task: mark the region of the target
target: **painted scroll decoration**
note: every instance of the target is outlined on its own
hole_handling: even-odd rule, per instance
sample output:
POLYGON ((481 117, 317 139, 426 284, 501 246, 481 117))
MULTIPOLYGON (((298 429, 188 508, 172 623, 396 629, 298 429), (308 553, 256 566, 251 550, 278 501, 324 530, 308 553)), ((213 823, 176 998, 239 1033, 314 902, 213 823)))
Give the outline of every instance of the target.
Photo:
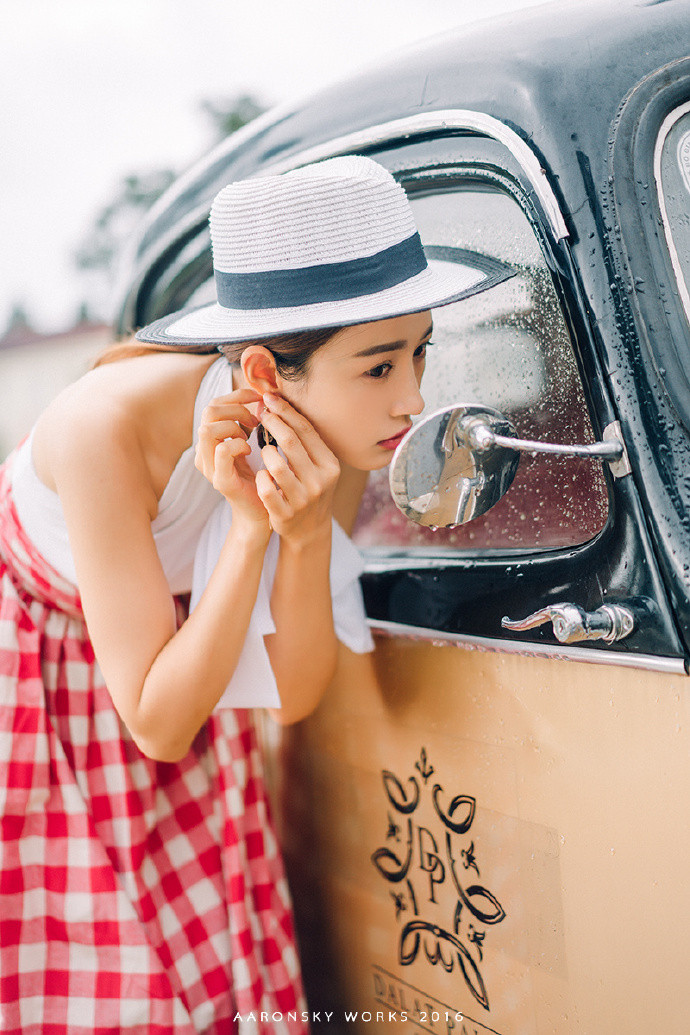
POLYGON ((372 854, 372 861, 381 876, 395 888, 390 891, 399 928, 398 955, 400 965, 408 966, 423 955, 432 966, 440 966, 450 974, 457 966, 474 998, 488 1011, 489 999, 481 969, 486 928, 500 923, 507 915, 496 897, 474 878, 481 878, 474 841, 467 837, 475 817, 476 798, 458 793, 448 803, 442 784, 430 781, 435 772, 423 747, 413 773, 403 782, 392 771, 382 770, 383 784, 388 803, 388 825, 385 843, 372 854), (426 918, 433 906, 439 907, 436 896, 442 885, 451 885, 455 905, 442 924, 426 918), (425 796, 429 796, 438 822, 433 831, 419 822, 417 811, 425 796))

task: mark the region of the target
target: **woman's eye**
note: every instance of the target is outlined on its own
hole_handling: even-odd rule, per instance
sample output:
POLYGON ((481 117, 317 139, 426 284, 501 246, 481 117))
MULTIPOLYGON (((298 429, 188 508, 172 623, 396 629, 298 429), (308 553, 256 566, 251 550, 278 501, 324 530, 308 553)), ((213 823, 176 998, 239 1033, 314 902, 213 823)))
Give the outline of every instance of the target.
POLYGON ((375 378, 380 378, 386 376, 392 368, 392 363, 386 362, 379 365, 367 371, 367 376, 375 378))
POLYGON ((413 356, 417 359, 425 358, 428 344, 431 342, 428 342, 421 345, 416 349, 413 356))

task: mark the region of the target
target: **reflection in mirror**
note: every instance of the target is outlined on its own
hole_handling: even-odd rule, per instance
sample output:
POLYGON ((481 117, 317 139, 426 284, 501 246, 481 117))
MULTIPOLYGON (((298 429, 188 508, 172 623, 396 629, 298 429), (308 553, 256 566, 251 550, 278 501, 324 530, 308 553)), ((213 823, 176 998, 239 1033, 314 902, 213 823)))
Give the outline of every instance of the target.
POLYGON ((432 413, 416 424, 397 448, 390 467, 390 489, 393 500, 404 515, 418 524, 432 529, 456 527, 485 513, 498 502, 512 484, 519 460, 519 452, 498 445, 486 451, 473 448, 469 438, 469 421, 478 418, 497 435, 514 437, 515 433, 510 424, 496 411, 476 406, 458 404, 432 413))

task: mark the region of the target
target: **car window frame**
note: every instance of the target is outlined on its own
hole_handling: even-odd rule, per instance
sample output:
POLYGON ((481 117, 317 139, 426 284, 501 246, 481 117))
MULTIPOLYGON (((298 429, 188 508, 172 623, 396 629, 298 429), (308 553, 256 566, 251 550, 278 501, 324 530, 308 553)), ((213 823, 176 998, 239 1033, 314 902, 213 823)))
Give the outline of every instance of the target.
POLYGON ((675 271, 664 233, 658 232, 663 223, 663 214, 655 182, 655 157, 660 132, 667 117, 690 100, 690 56, 661 68, 641 82, 623 102, 611 134, 609 168, 609 199, 614 218, 614 227, 604 227, 622 289, 629 285, 628 301, 640 343, 653 367, 659 382, 686 430, 690 433, 690 323, 677 293, 675 271))
MULTIPOLYGON (((368 562, 362 580, 370 624, 378 632, 501 651, 683 672, 683 653, 638 498, 631 477, 613 480, 609 523, 599 536, 583 546, 518 557, 466 557, 440 564, 417 560, 414 564, 387 559, 368 562), (589 611, 619 595, 651 603, 649 619, 634 636, 602 648, 599 643, 564 647, 548 625, 518 636, 500 627, 502 614, 519 617, 561 599, 566 595, 589 611), (431 603, 427 612, 410 621, 401 602, 410 593, 431 603)), ((542 160, 512 128, 483 113, 446 109, 394 120, 297 150, 288 159, 262 160, 254 174, 281 172, 320 159, 348 153, 370 154, 401 178, 416 171, 448 168, 490 178, 515 196, 540 238, 572 338, 596 435, 616 418, 599 357, 584 292, 568 241, 568 226, 542 160)), ((159 246, 138 257, 121 310, 122 320, 139 326, 186 304, 191 294, 212 272, 206 204, 180 214, 178 233, 166 232, 159 246)), ((209 181, 206 188, 213 194, 214 183, 209 181)))
MULTIPOLYGON (((435 558, 406 558, 403 551, 391 558, 368 557, 362 581, 371 626, 384 634, 459 643, 484 649, 611 663, 683 672, 682 650, 631 477, 615 479, 606 474, 609 491, 609 521, 593 540, 574 548, 435 558), (615 578, 607 578, 617 566, 632 574, 624 594, 631 601, 652 602, 652 616, 642 635, 603 647, 601 643, 565 646, 557 642, 549 625, 518 636, 502 628, 498 611, 515 618, 515 608, 522 606, 522 616, 540 607, 562 600, 565 585, 577 603, 589 610, 616 596, 615 578), (444 613, 435 607, 433 618, 407 622, 399 602, 407 580, 415 594, 427 580, 433 580, 432 594, 453 600, 444 613), (457 615, 467 581, 474 583, 476 597, 494 604, 485 609, 484 628, 478 633, 472 628, 458 629, 457 615), (521 593, 511 593, 508 576, 523 578, 521 593)), ((440 133, 428 139, 371 148, 366 153, 389 168, 406 189, 436 176, 483 178, 511 194, 526 215, 545 254, 570 335, 596 435, 617 418, 596 350, 583 292, 566 236, 555 230, 520 163, 497 140, 440 133)))

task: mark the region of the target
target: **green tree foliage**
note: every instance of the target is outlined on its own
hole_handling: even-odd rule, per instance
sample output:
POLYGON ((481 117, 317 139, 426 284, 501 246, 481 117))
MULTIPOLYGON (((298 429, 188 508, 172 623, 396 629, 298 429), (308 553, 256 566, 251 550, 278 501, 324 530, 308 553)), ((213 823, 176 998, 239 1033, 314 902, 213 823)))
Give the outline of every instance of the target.
POLYGON ((210 119, 214 127, 217 139, 220 141, 226 138, 259 115, 265 110, 254 96, 244 94, 220 101, 206 100, 202 102, 201 109, 210 119))
MULTIPOLYGON (((145 213, 175 179, 177 172, 169 166, 151 170, 134 172, 124 177, 119 183, 112 199, 98 212, 92 225, 75 255, 75 264, 80 271, 91 275, 91 281, 98 294, 98 279, 107 283, 112 281, 118 257, 124 244, 134 231, 145 213)), ((264 109, 256 98, 246 93, 221 100, 206 100, 201 103, 201 111, 211 121, 215 141, 223 140, 260 114, 264 109)), ((92 299, 84 305, 97 311, 100 307, 97 300, 92 299)))
POLYGON ((85 242, 78 250, 75 257, 78 268, 90 271, 111 269, 123 240, 131 233, 141 216, 175 179, 175 172, 171 169, 160 169, 142 173, 134 173, 126 176, 120 181, 114 198, 100 210, 85 242))
POLYGON ((14 303, 7 321, 6 333, 17 331, 21 331, 28 330, 31 326, 31 321, 25 307, 22 303, 14 303))
POLYGON ((30 318, 23 304, 17 302, 13 304, 4 329, 0 329, 0 348, 20 342, 28 335, 32 334, 31 322, 30 318))

